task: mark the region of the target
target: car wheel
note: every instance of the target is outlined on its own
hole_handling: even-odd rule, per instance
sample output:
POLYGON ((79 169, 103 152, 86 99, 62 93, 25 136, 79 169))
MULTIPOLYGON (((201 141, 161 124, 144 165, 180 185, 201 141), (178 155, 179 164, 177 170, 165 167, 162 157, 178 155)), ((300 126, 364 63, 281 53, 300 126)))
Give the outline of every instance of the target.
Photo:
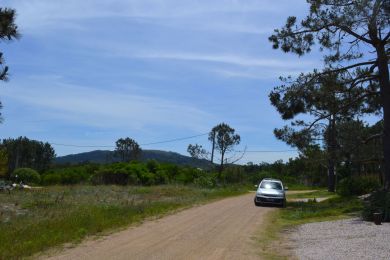
POLYGON ((254 202, 255 206, 260 207, 258 206, 262 206, 262 204, 261 203, 256 201, 256 199, 254 199, 254 202))

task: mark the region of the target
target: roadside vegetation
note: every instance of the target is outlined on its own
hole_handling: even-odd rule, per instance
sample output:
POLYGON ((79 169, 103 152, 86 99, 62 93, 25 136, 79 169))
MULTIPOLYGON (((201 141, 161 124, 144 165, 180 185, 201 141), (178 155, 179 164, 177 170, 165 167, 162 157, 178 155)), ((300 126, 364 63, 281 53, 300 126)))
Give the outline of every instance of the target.
MULTIPOLYGON (((0 184, 0 191, 8 189, 10 183, 26 183, 40 188, 0 193, 0 259, 20 258, 66 242, 78 241, 87 236, 136 223, 148 217, 163 215, 174 210, 217 198, 238 194, 247 190, 239 187, 258 184, 261 179, 267 177, 281 179, 290 189, 316 189, 327 186, 329 193, 322 190, 294 195, 289 199, 308 198, 309 202, 289 201, 286 209, 272 212, 265 230, 267 239, 261 242, 265 251, 283 237, 282 232, 300 224, 316 221, 332 220, 354 215, 362 216, 367 220, 371 220, 374 213, 382 213, 383 221, 390 221, 390 123, 389 38, 388 1, 319 1, 309 1, 308 15, 300 21, 294 16, 288 17, 284 26, 275 30, 269 38, 273 48, 300 56, 308 54, 317 46, 324 55, 322 68, 308 68, 296 77, 281 77, 282 82, 269 93, 270 101, 286 124, 274 130, 275 137, 298 150, 299 156, 286 162, 234 165, 241 157, 234 156, 234 149, 241 141, 240 135, 229 125, 221 123, 212 128, 208 137, 212 147, 211 154, 198 144, 188 145, 188 152, 195 159, 211 159, 210 169, 201 169, 189 166, 181 166, 154 161, 140 162, 141 147, 134 139, 127 137, 117 139, 115 153, 121 162, 106 164, 52 165, 56 154, 50 144, 22 137, 3 139, 0 147, 0 175, 8 184, 0 184), (356 197, 368 193, 373 194, 364 202, 356 197), (367 117, 376 118, 376 123, 370 124, 364 121, 367 117), (319 197, 329 197, 326 201, 316 202, 319 197)), ((4 29, 0 33, 2 40, 11 41, 19 37, 18 27, 15 23, 15 9, 2 8, 0 14, 4 29)), ((0 82, 8 79, 8 68, 2 60, 0 64, 0 82)))
POLYGON ((270 212, 266 220, 268 224, 260 233, 261 237, 266 239, 258 240, 263 255, 270 259, 289 259, 291 256, 291 252, 289 252, 289 246, 287 239, 289 232, 293 231, 296 226, 307 223, 315 222, 336 220, 345 218, 356 217, 360 217, 364 202, 355 196, 349 197, 344 197, 330 193, 324 190, 320 190, 313 192, 290 195, 287 199, 299 199, 306 198, 310 200, 308 202, 296 201, 289 201, 285 209, 270 212), (328 197, 328 199, 320 202, 316 202, 315 198, 328 197), (277 248, 280 250, 275 250, 277 248))
MULTIPOLYGON (((368 221, 373 213, 381 209, 386 220, 389 216, 387 202, 379 192, 375 200, 364 204, 358 200, 356 196, 369 193, 382 186, 381 180, 376 172, 376 167, 361 167, 358 174, 355 170, 359 162, 340 163, 335 166, 339 174, 336 187, 337 193, 325 191, 324 188, 327 184, 327 170, 322 163, 327 157, 323 150, 316 148, 305 150, 297 158, 284 162, 280 160, 272 163, 237 165, 232 164, 216 165, 204 169, 154 161, 137 161, 140 151, 134 140, 125 138, 115 153, 122 154, 123 161, 104 164, 88 163, 57 165, 52 163, 54 151, 49 144, 21 137, 17 139, 6 139, 0 149, 0 173, 7 184, 0 184, 0 230, 0 259, 8 259, 25 257, 65 243, 76 243, 88 236, 102 234, 137 223, 147 218, 161 216, 170 212, 214 199, 243 193, 249 191, 264 178, 278 178, 291 190, 300 190, 302 193, 292 195, 287 198, 297 200, 307 198, 309 202, 288 201, 287 208, 276 212, 268 219, 269 225, 262 231, 267 232, 266 239, 261 242, 263 251, 271 256, 277 251, 268 249, 283 238, 283 230, 308 222, 336 219, 356 214, 364 208, 368 221), (31 190, 11 190, 10 194, 2 186, 20 182, 31 185, 31 190), (326 201, 318 202, 314 199, 328 197, 326 201)), ((198 151, 202 148, 193 145, 198 151)))
MULTIPOLYGON (((330 192, 326 190, 320 189, 316 190, 310 190, 306 192, 304 191, 306 190, 302 190, 302 192, 296 193, 287 193, 287 200, 290 201, 296 199, 310 199, 314 201, 315 199, 320 198, 328 198, 333 197, 336 195, 332 192, 330 192)), ((295 189, 294 189, 294 191, 298 191, 295 189)))
POLYGON ((372 221, 373 212, 383 212, 383 219, 388 221, 390 205, 390 197, 384 196, 385 190, 380 194, 374 191, 380 186, 377 176, 365 175, 367 176, 355 176, 352 178, 345 178, 337 184, 337 192, 332 192, 322 189, 315 189, 305 192, 306 191, 295 192, 290 189, 287 195, 287 208, 272 212, 266 217, 269 224, 261 233, 267 239, 263 239, 258 243, 261 245, 262 253, 270 259, 289 259, 291 252, 288 251, 289 246, 286 236, 298 226, 306 223, 336 220, 346 218, 357 217, 372 221), (362 195, 369 194, 374 193, 364 201, 357 196, 362 195), (275 246, 281 249, 275 251, 275 246), (326 199, 321 202, 320 199, 326 199))
POLYGON ((78 242, 89 235, 99 235, 140 222, 146 218, 159 217, 176 210, 215 199, 241 194, 247 192, 247 188, 242 186, 234 186, 209 189, 178 185, 156 186, 145 187, 135 186, 117 186, 109 185, 101 186, 76 185, 72 186, 52 186, 29 190, 13 190, 10 194, 0 193, 0 259, 17 259, 35 254, 51 247, 70 242, 78 242))
POLYGON ((355 197, 346 197, 334 196, 330 198, 321 202, 316 202, 316 199, 311 199, 307 202, 289 202, 287 209, 279 212, 280 216, 279 220, 282 227, 286 227, 291 225, 335 219, 353 216, 359 216, 360 212, 362 209, 362 201, 355 197))
POLYGON ((267 225, 265 229, 260 232, 265 239, 259 240, 262 252, 268 259, 289 259, 291 253, 288 248, 290 247, 289 243, 286 238, 289 232, 294 231, 295 227, 306 223, 337 220, 345 218, 358 217, 369 221, 373 221, 373 213, 378 212, 382 213, 382 221, 390 221, 390 198, 386 191, 377 191, 380 184, 376 176, 365 175, 367 176, 355 176, 352 178, 345 178, 337 184, 337 192, 332 192, 322 189, 313 189, 306 192, 303 189, 297 192, 290 189, 287 195, 287 207, 281 210, 270 212, 267 218, 267 225), (372 194, 365 199, 359 198, 360 195, 367 195, 372 194), (279 251, 274 249, 279 247, 279 251), (321 202, 320 199, 326 199, 321 202))

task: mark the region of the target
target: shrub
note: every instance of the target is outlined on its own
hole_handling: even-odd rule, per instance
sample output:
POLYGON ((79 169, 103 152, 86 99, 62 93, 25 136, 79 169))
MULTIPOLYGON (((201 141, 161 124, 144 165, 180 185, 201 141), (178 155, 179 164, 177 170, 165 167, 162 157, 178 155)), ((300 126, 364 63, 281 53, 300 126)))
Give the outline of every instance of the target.
POLYGON ((128 184, 132 185, 136 185, 139 184, 140 181, 136 173, 130 172, 132 173, 128 173, 128 184))
POLYGON ((42 183, 46 185, 55 184, 62 184, 69 185, 88 182, 94 170, 98 166, 90 165, 83 165, 79 166, 70 166, 62 168, 54 168, 42 174, 42 183))
POLYGON ((203 175, 205 176, 200 176, 195 179, 194 180, 194 184, 197 186, 204 188, 212 188, 216 186, 216 179, 215 175, 203 175))
POLYGON ((158 170, 155 174, 155 179, 156 183, 154 184, 167 184, 169 182, 169 178, 168 175, 165 170, 158 170))
POLYGON ((70 169, 69 171, 65 171, 60 174, 61 178, 61 183, 64 184, 68 185, 73 184, 77 184, 88 179, 88 176, 83 172, 72 170, 70 169))
POLYGON ((348 178, 342 179, 337 186, 337 193, 343 196, 361 195, 369 193, 376 189, 378 189, 380 186, 378 179, 372 176, 363 176, 365 177, 360 177, 348 178))
POLYGON ((155 175, 152 173, 145 171, 146 172, 141 172, 138 176, 140 180, 143 185, 147 185, 147 186, 155 184, 155 175))
POLYGON ((42 178, 42 184, 45 185, 50 185, 61 184, 61 175, 55 173, 51 173, 51 174, 44 175, 42 178))
POLYGON ((15 170, 12 175, 11 178, 15 179, 15 181, 22 181, 23 183, 32 184, 39 184, 41 179, 39 173, 33 169, 29 168, 19 168, 15 170))
POLYGON ((94 184, 111 184, 124 185, 128 184, 129 176, 124 170, 117 170, 113 171, 108 169, 98 171, 92 178, 91 181, 94 184))
POLYGON ((239 166, 232 166, 228 167, 222 172, 221 177, 221 181, 223 181, 225 183, 241 183, 243 182, 245 177, 243 168, 239 166))
POLYGON ((180 170, 180 167, 174 164, 163 163, 165 164, 160 164, 160 169, 165 171, 165 172, 167 175, 169 180, 171 181, 175 179, 180 170))
POLYGON ((149 172, 154 173, 156 173, 159 168, 159 165, 157 161, 153 160, 148 160, 146 164, 147 167, 149 172))
POLYGON ((188 167, 184 168, 181 168, 178 173, 175 177, 176 181, 183 184, 189 184, 194 182, 194 178, 195 179, 203 174, 203 171, 199 169, 188 167))
POLYGON ((370 196, 366 202, 365 202, 362 214, 364 220, 372 221, 373 219, 373 213, 377 213, 378 212, 382 213, 382 221, 389 222, 390 222, 390 192, 386 191, 374 191, 370 196))

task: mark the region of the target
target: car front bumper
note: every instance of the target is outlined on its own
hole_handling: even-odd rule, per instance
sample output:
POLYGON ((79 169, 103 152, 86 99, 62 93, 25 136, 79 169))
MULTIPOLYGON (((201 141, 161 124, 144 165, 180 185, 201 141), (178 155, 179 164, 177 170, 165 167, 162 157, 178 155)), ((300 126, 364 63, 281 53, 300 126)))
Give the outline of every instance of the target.
POLYGON ((268 197, 262 196, 257 195, 255 198, 255 202, 257 203, 270 204, 274 204, 283 205, 285 198, 283 197, 268 197))

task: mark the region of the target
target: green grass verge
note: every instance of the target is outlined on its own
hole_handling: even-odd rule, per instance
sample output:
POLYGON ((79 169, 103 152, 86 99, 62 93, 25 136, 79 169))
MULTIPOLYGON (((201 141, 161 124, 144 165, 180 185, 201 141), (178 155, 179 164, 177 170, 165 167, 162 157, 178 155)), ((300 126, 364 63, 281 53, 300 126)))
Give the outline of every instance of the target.
POLYGON ((289 190, 299 191, 308 190, 319 190, 324 189, 323 187, 319 187, 315 186, 316 187, 311 186, 307 186, 302 184, 298 184, 284 183, 284 186, 287 186, 289 190))
POLYGON ((28 256, 55 246, 70 242, 78 242, 87 236, 92 235, 105 234, 118 228, 125 227, 134 223, 138 223, 146 218, 161 216, 175 210, 219 198, 245 193, 248 189, 241 187, 234 187, 210 189, 204 189, 186 186, 165 186, 143 187, 119 186, 83 186, 54 186, 32 191, 14 191, 9 194, 0 193, 0 259, 17 259, 28 256))
POLYGON ((335 197, 329 199, 322 202, 289 202, 287 208, 281 211, 280 212, 280 221, 283 226, 294 225, 312 222, 323 221, 335 219, 344 218, 349 216, 362 210, 362 202, 358 198, 354 197, 340 197, 336 195, 332 195, 335 197))
POLYGON ((336 195, 335 193, 329 192, 325 190, 316 190, 314 191, 299 193, 289 194, 289 192, 287 192, 287 199, 298 199, 302 198, 315 199, 313 198, 335 197, 336 195))
MULTIPOLYGON (((267 259, 288 259, 291 257, 279 247, 282 243, 286 236, 284 233, 286 230, 290 230, 294 227, 298 225, 313 222, 336 220, 358 215, 361 211, 363 207, 361 200, 355 197, 341 197, 333 194, 333 197, 322 202, 287 202, 287 208, 271 212, 267 217, 267 225, 265 229, 261 231, 261 235, 262 239, 258 241, 262 251, 262 255, 267 259)), ((320 192, 319 194, 326 194, 326 192, 324 193, 320 192)))

